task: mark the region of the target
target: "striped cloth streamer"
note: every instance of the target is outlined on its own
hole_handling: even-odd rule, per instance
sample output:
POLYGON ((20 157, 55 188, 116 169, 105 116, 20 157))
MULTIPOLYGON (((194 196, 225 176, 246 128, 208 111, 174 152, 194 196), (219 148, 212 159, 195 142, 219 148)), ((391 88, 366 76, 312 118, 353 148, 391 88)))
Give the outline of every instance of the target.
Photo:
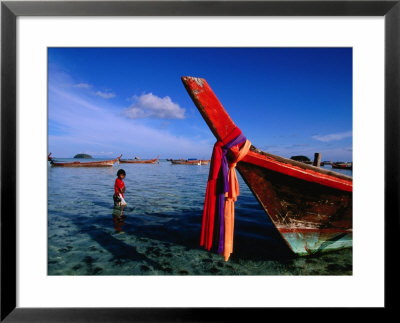
POLYGON ((244 158, 250 149, 251 143, 249 140, 246 140, 244 144, 229 165, 228 179, 229 185, 229 189, 227 193, 225 193, 224 218, 225 226, 225 232, 223 254, 226 262, 230 256, 233 251, 234 221, 234 205, 240 192, 239 189, 239 185, 235 168, 237 163, 244 158))
MULTIPOLYGON (((245 136, 241 133, 240 129, 236 127, 227 137, 222 140, 215 143, 211 160, 210 169, 206 192, 203 214, 200 245, 205 247, 205 249, 210 250, 213 244, 214 234, 218 243, 218 254, 224 254, 225 238, 225 196, 229 194, 231 187, 228 178, 228 167, 227 154, 230 148, 241 144, 246 141, 245 136), (219 228, 214 233, 214 223, 216 222, 219 228), (217 217, 214 216, 217 212, 217 217)), ((229 233, 226 237, 231 237, 233 233, 233 225, 231 228, 232 220, 231 214, 229 217, 229 233)), ((239 161, 236 155, 234 166, 239 161)), ((247 150, 241 158, 247 153, 248 149, 247 150)), ((233 250, 230 246, 228 250, 233 250)))

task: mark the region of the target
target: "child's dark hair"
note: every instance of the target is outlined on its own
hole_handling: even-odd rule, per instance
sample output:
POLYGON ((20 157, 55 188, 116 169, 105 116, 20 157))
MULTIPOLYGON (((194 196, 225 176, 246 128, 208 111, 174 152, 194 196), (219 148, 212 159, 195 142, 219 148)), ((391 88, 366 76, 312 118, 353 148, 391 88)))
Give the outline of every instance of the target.
POLYGON ((123 169, 119 169, 117 173, 117 177, 118 176, 121 174, 125 176, 126 176, 126 174, 124 170, 123 169))

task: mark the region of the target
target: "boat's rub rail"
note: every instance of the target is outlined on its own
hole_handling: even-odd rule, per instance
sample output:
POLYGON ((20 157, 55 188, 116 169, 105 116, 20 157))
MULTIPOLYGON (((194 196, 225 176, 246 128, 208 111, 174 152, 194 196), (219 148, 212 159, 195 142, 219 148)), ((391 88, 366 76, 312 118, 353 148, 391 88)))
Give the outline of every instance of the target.
POLYGON ((331 171, 318 167, 317 167, 300 162, 275 155, 262 151, 252 145, 250 149, 250 151, 263 155, 279 162, 295 166, 301 168, 305 170, 311 170, 315 172, 332 176, 342 179, 350 181, 352 181, 352 177, 336 172, 331 171))
MULTIPOLYGON (((272 171, 310 182, 316 183, 325 186, 349 192, 352 192, 353 188, 352 178, 335 172, 324 171, 322 169, 304 164, 281 157, 272 155, 264 152, 260 153, 258 149, 254 148, 250 150, 240 163, 249 163, 272 171)), ((231 152, 236 153, 237 147, 233 147, 231 152)))

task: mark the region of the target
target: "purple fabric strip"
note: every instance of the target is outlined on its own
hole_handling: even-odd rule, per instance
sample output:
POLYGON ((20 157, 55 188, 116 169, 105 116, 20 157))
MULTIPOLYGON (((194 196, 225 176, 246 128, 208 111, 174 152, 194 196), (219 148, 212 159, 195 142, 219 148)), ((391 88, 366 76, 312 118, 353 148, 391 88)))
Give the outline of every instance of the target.
POLYGON ((246 137, 242 134, 240 135, 222 147, 222 157, 221 168, 219 174, 220 185, 219 185, 217 193, 217 201, 218 205, 217 208, 218 212, 219 232, 219 236, 218 253, 222 253, 224 249, 224 204, 225 192, 229 192, 228 173, 228 167, 227 154, 228 150, 234 146, 246 141, 246 137))
POLYGON ((217 198, 218 204, 218 212, 219 226, 220 230, 219 231, 219 237, 218 252, 219 254, 223 252, 224 248, 224 234, 225 230, 224 225, 224 194, 218 194, 217 198))
POLYGON ((222 165, 221 165, 223 173, 224 193, 229 191, 228 174, 228 164, 226 155, 227 155, 228 150, 234 146, 246 141, 246 137, 242 134, 239 135, 239 136, 234 139, 224 146, 222 148, 222 165))

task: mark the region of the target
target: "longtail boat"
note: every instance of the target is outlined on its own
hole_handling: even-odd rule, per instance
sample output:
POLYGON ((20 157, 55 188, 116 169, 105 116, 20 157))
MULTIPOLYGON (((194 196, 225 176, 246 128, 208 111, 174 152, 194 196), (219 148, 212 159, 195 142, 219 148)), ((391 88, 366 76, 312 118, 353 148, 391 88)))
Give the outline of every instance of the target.
POLYGON ((211 160, 200 160, 202 166, 203 165, 208 165, 210 161, 211 160))
POLYGON ((51 161, 55 158, 51 157, 52 153, 50 152, 48 155, 48 161, 51 161))
POLYGON ((178 165, 201 165, 201 160, 170 160, 171 162, 171 164, 178 165))
POLYGON ((122 155, 121 155, 115 159, 102 161, 88 162, 81 162, 77 161, 73 162, 58 162, 50 161, 52 167, 110 167, 114 165, 115 163, 119 161, 122 155))
POLYGON ((339 162, 335 163, 332 163, 332 168, 337 169, 343 169, 352 170, 352 165, 353 167, 352 163, 348 163, 339 162))
POLYGON ((147 160, 135 159, 120 159, 120 163, 138 164, 154 164, 158 163, 158 160, 159 156, 155 157, 157 158, 147 160))
MULTIPOLYGON (((290 249, 297 255, 306 255, 345 248, 352 246, 352 178, 345 175, 264 152, 251 145, 250 149, 243 159, 237 163, 237 169, 248 186, 271 220, 290 249)), ((238 129, 204 78, 182 77, 183 84, 212 132, 219 142, 238 129)), ((228 154, 228 161, 239 148, 235 145, 228 154)))

